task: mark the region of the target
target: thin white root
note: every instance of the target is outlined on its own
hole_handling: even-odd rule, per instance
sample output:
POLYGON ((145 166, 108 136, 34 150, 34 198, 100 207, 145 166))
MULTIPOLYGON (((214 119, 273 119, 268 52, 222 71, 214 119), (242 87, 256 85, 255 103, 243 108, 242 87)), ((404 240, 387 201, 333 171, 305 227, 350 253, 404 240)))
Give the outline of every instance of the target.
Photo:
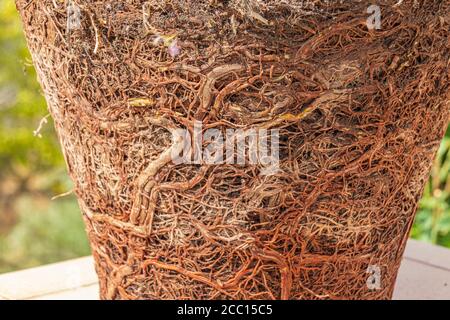
POLYGON ((44 125, 48 123, 48 120, 47 120, 50 116, 50 114, 48 114, 40 120, 38 128, 34 131, 33 130, 33 135, 36 137, 42 138, 41 132, 44 126, 44 125))

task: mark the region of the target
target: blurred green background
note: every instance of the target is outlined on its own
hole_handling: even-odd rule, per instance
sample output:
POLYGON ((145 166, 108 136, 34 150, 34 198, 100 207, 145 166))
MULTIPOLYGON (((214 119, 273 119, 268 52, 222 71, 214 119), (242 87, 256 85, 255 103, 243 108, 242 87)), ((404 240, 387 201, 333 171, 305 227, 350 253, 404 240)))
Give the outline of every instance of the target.
POLYGON ((33 135, 42 119, 47 116, 46 104, 36 80, 36 75, 31 63, 31 59, 26 46, 19 18, 13 0, 0 0, 0 273, 73 258, 91 254, 76 200, 73 195, 51 200, 53 196, 72 190, 72 185, 67 175, 63 159, 50 117, 40 132, 41 137, 33 135))
MULTIPOLYGON (((71 195, 52 200, 53 196, 68 192, 73 188, 66 173, 63 159, 50 117, 37 136, 33 135, 43 118, 47 116, 45 101, 40 90, 23 35, 19 19, 12 0, 0 0, 0 7, 0 245, 0 273, 36 266, 86 255, 90 252, 83 225, 75 197, 71 195)), ((426 189, 412 233, 413 238, 450 247, 450 129, 434 164, 431 179, 426 189)))

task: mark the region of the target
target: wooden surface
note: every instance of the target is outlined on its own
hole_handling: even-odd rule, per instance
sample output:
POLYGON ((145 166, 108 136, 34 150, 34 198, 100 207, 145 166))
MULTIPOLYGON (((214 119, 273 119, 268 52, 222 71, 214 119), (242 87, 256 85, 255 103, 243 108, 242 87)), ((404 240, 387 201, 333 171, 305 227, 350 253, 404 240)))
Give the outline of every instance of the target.
MULTIPOLYGON (((98 300, 98 288, 96 276, 93 266, 92 257, 78 259, 8 274, 0 275, 0 299, 61 300, 98 300)), ((415 241, 410 239, 399 274, 394 299, 406 300, 411 299, 450 299, 450 250, 415 241)))

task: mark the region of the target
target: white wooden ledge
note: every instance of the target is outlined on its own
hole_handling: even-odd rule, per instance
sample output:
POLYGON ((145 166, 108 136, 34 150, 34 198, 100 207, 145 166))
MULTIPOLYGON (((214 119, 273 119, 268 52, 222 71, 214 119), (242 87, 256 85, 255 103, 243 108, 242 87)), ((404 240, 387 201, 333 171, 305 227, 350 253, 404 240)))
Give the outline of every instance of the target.
MULTIPOLYGON (((14 300, 18 299, 35 300, 98 300, 98 285, 92 258, 87 257, 79 259, 7 274, 0 275, 0 300, 14 300)), ((406 300, 413 299, 425 300, 450 299, 450 250, 416 241, 410 239, 399 274, 394 299, 406 300)))

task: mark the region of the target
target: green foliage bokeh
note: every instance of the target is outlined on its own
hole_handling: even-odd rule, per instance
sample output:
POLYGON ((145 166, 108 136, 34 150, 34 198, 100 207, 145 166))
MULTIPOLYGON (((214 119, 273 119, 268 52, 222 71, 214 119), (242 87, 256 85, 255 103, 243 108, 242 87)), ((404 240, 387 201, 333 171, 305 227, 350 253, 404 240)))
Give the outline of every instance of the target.
POLYGON ((50 117, 38 136, 33 135, 42 119, 47 116, 46 103, 36 79, 36 74, 25 42, 20 21, 13 0, 0 0, 0 7, 0 273, 88 255, 90 251, 76 199, 70 196, 52 201, 51 197, 71 190, 72 185, 65 171, 65 165, 56 135, 50 117))

